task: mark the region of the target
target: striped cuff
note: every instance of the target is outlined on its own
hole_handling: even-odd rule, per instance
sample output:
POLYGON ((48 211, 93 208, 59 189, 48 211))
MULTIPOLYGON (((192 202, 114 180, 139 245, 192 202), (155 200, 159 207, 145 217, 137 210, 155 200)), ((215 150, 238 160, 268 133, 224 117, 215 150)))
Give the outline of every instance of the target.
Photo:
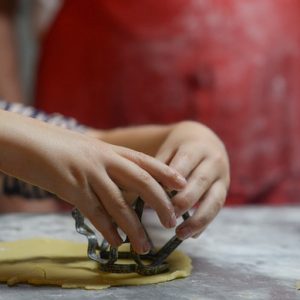
MULTIPOLYGON (((87 131, 87 127, 80 124, 73 118, 66 117, 56 113, 52 114, 47 114, 30 106, 26 106, 19 103, 11 103, 1 100, 0 101, 0 109, 8 111, 17 113, 25 116, 34 118, 44 122, 50 123, 60 127, 83 133, 87 131)), ((21 196, 27 199, 41 199, 49 197, 54 195, 37 187, 24 182, 16 178, 7 175, 0 172, 0 195, 14 196, 21 196)))

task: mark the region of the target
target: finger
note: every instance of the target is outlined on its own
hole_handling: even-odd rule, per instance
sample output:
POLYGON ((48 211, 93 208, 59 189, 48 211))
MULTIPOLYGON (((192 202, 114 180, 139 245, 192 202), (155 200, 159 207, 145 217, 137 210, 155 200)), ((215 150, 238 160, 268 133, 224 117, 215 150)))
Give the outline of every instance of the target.
POLYGON ((150 174, 140 167, 132 162, 124 158, 120 157, 115 166, 111 166, 109 171, 109 175, 117 185, 122 187, 127 190, 137 193, 146 203, 156 211, 159 217, 161 222, 165 227, 170 228, 176 226, 176 219, 174 209, 172 204, 169 198, 166 193, 162 187, 150 174))
POLYGON ((187 178, 197 165, 205 158, 204 154, 200 154, 199 150, 193 148, 192 149, 190 145, 184 145, 180 147, 179 148, 169 164, 170 167, 178 171, 183 177, 187 178))
POLYGON ((178 172, 174 169, 171 168, 157 159, 147 155, 141 152, 139 152, 129 149, 121 148, 118 153, 127 159, 133 162, 145 170, 160 183, 167 188, 171 190, 180 190, 184 188, 186 184, 185 178, 178 172))
POLYGON ((176 194, 172 199, 172 202, 174 206, 176 215, 177 217, 180 216, 194 206, 201 198, 210 188, 214 181, 218 180, 218 174, 216 168, 212 168, 212 166, 209 161, 203 161, 193 172, 189 178, 188 183, 184 189, 176 194))
POLYGON ((135 202, 135 201, 138 197, 138 195, 136 193, 123 190, 122 192, 122 196, 124 200, 125 200, 128 205, 132 206, 135 202))
POLYGON ((109 214, 117 224, 128 237, 133 247, 136 252, 142 254, 147 253, 150 249, 150 245, 147 238, 142 225, 133 209, 126 202, 123 198, 120 190, 110 178, 107 175, 106 178, 102 178, 102 182, 104 182, 104 185, 92 185, 98 195, 100 195, 104 207, 109 214))
POLYGON ((155 157, 162 162, 168 165, 175 154, 176 152, 177 151, 169 147, 162 147, 158 152, 155 157))
POLYGON ((192 236, 201 234, 208 225, 215 217, 218 213, 224 204, 226 196, 226 188, 222 181, 217 181, 211 188, 205 196, 203 201, 200 206, 199 206, 191 217, 178 226, 176 230, 176 234, 179 238, 183 240, 188 238, 192 236))
POLYGON ((83 209, 79 208, 82 212, 90 221, 95 227, 112 246, 115 247, 119 246, 122 242, 122 240, 117 230, 110 217, 105 210, 100 201, 96 195, 94 195, 94 197, 89 201, 89 205, 84 207, 83 209))

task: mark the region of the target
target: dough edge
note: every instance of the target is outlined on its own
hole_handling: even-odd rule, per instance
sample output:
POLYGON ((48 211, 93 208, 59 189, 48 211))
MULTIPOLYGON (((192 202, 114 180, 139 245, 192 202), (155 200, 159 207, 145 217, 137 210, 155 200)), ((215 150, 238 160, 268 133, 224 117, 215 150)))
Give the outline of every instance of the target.
MULTIPOLYGON (((34 285, 52 285, 59 286, 63 288, 81 288, 89 290, 98 290, 114 286, 139 285, 155 284, 189 276, 192 269, 191 259, 186 255, 180 251, 174 251, 168 259, 170 266, 170 271, 165 273, 151 276, 143 276, 133 273, 125 275, 123 274, 110 274, 98 271, 96 263, 88 259, 86 255, 86 243, 82 243, 70 241, 53 239, 44 239, 34 239, 20 240, 12 242, 0 242, 0 282, 6 282, 10 287, 19 283, 26 283, 34 285), (90 280, 79 282, 81 281, 71 279, 51 278, 51 273, 55 268, 55 264, 52 266, 53 270, 47 270, 48 265, 51 264, 51 259, 45 266, 41 263, 33 266, 27 271, 21 274, 13 270, 14 264, 9 268, 12 275, 8 274, 2 274, 3 270, 2 266, 6 260, 12 261, 36 259, 41 258, 46 259, 50 257, 55 261, 55 257, 60 256, 70 259, 72 255, 69 256, 64 250, 70 250, 74 251, 73 256, 80 256, 81 259, 86 258, 81 268, 89 268, 90 276, 98 276, 104 280, 90 282, 90 280)), ((58 266, 58 271, 64 271, 64 267, 69 267, 69 264, 58 266)), ((82 271, 84 276, 86 272, 82 271)))

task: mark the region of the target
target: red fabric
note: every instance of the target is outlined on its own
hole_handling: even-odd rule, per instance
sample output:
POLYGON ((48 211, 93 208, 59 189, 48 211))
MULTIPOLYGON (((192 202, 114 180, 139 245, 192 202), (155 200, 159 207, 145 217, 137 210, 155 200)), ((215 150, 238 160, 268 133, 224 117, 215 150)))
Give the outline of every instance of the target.
POLYGON ((144 0, 101 0, 66 0, 63 7, 43 42, 37 82, 37 106, 49 112, 57 111, 74 117, 86 124, 101 128, 150 123, 166 123, 189 119, 201 121, 216 131, 224 141, 229 151, 232 167, 232 185, 228 204, 255 203, 300 203, 300 54, 300 2, 296 0, 257 0, 247 1, 225 0, 166 0, 162 1, 144 0))

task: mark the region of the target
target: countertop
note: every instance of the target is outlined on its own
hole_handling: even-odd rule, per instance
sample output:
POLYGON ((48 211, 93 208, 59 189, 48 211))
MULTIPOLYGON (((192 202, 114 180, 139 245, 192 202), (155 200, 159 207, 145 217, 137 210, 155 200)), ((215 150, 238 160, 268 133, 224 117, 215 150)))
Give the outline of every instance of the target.
MULTIPOLYGON (((183 300, 190 299, 209 300, 236 299, 293 300, 300 299, 300 291, 296 289, 296 282, 300 280, 300 207, 243 207, 241 208, 224 208, 217 218, 197 240, 190 239, 180 246, 180 250, 185 252, 192 258, 193 270, 190 277, 160 284, 145 286, 115 287, 98 291, 91 291, 71 289, 62 289, 58 287, 37 287, 23 284, 12 288, 0 283, 0 300, 65 299, 80 300, 89 299, 144 299, 183 300)), ((50 214, 46 215, 22 214, 0 215, 0 240, 7 241, 37 237, 47 237, 87 242, 84 237, 75 232, 73 220, 69 214, 50 214)), ((158 219, 152 212, 148 211, 145 216, 146 227, 157 243, 161 243, 173 233, 163 229, 158 224, 158 219)))

